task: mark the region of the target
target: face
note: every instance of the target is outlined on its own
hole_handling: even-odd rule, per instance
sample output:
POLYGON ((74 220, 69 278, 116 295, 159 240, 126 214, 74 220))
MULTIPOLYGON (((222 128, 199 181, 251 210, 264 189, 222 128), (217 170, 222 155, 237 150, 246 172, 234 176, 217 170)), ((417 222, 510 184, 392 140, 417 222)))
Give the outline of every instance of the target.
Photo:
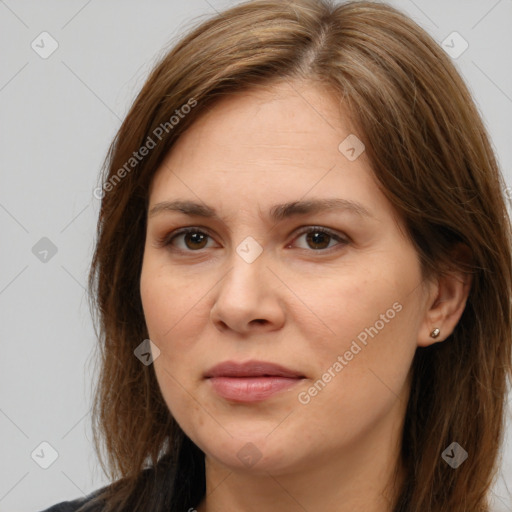
POLYGON ((387 443, 401 423, 407 402, 408 376, 427 302, 418 257, 392 207, 378 187, 365 153, 354 137, 354 133, 335 98, 315 84, 295 82, 246 92, 223 99, 181 136, 154 177, 150 192, 147 232, 140 288, 149 337, 160 351, 153 364, 161 391, 170 411, 187 435, 205 452, 207 458, 232 470, 285 472, 322 464, 387 443))

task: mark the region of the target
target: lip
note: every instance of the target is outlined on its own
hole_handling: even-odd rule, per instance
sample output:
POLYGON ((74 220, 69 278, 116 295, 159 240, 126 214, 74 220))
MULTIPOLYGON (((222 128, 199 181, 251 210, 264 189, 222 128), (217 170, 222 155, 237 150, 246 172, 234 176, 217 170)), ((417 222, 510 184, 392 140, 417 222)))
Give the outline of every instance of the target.
POLYGON ((259 361, 250 361, 242 363, 227 361, 214 366, 203 375, 218 395, 225 399, 237 402, 255 402, 264 400, 295 385, 306 377, 299 372, 274 363, 259 361))
POLYGON ((263 361, 254 360, 241 363, 233 361, 226 361, 216 365, 203 374, 205 378, 220 377, 274 377, 297 378, 302 378, 305 376, 299 372, 274 363, 263 361))

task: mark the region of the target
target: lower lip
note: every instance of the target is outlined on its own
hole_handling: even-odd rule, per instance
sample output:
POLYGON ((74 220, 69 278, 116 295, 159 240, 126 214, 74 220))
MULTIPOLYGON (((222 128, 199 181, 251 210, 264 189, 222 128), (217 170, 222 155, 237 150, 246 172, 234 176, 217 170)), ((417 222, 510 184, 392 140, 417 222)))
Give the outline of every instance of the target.
POLYGON ((275 394, 292 387, 302 380, 301 378, 288 378, 274 376, 276 377, 213 377, 208 379, 217 394, 226 399, 241 402, 255 402, 264 400, 275 394))

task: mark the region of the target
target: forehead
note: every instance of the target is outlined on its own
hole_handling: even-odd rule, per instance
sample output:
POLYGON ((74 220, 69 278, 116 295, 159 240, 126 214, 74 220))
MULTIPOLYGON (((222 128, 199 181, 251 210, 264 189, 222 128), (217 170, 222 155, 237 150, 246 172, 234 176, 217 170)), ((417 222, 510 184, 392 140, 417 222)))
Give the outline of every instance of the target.
POLYGON ((324 173, 334 166, 368 171, 369 167, 364 154, 355 161, 349 162, 339 150, 340 143, 354 132, 338 98, 324 86, 309 82, 282 82, 229 95, 218 101, 197 119, 176 142, 154 177, 154 183, 162 183, 158 175, 173 173, 180 174, 186 173, 189 179, 207 181, 222 174, 230 174, 230 179, 249 179, 257 177, 280 184, 293 173, 294 182, 299 184, 303 178, 305 186, 316 172, 324 173))
POLYGON ((263 159, 267 155, 282 155, 288 150, 307 159, 314 149, 336 150, 343 132, 349 133, 348 118, 342 112, 340 101, 325 88, 317 84, 306 82, 283 82, 264 87, 260 87, 230 95, 218 101, 205 113, 195 121, 188 131, 178 140, 175 146, 176 151, 200 143, 202 151, 209 150, 228 151, 224 158, 232 154, 238 156, 243 152, 249 156, 263 159))

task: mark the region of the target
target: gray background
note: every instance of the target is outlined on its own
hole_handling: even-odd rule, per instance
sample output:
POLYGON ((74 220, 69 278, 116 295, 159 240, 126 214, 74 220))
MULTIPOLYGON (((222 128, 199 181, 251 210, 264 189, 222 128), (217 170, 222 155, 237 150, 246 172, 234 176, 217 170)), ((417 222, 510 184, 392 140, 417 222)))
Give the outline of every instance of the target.
MULTIPOLYGON (((0 30, 2 61, 0 72, 0 174, 0 221, 2 237, 0 288, 0 463, 0 512, 35 512, 57 502, 81 496, 107 483, 94 454, 90 426, 90 398, 95 371, 92 358, 95 339, 85 293, 86 277, 92 249, 99 202, 92 194, 109 144, 157 56, 200 15, 207 16, 237 2, 223 0, 153 1, 106 0, 38 1, 0 1, 0 30), (58 42, 58 49, 45 60, 30 45, 45 30, 58 42), (39 445, 46 440, 59 455, 48 469, 41 468, 31 456, 35 449, 40 463, 50 462, 50 451, 39 445), (53 255, 48 241, 38 241, 46 236, 58 251, 53 255), (39 242, 37 249, 51 251, 46 256, 31 249, 39 242)), ((506 179, 510 186, 512 157, 510 122, 512 118, 512 0, 459 0, 455 1, 399 0, 390 2, 407 13, 441 43, 455 30, 469 43, 469 48, 454 61, 468 83, 489 130, 506 179)), ((494 490, 495 512, 512 511, 512 431, 510 417, 500 474, 494 490)), ((52 41, 45 39, 45 52, 52 41)))

